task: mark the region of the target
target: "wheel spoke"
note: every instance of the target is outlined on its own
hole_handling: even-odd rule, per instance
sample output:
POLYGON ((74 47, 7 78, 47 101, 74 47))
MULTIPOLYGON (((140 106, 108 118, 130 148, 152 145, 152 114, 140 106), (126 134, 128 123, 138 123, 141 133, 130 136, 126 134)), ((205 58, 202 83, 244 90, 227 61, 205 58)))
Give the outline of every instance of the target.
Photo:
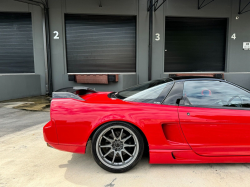
POLYGON ((110 149, 104 156, 104 158, 108 155, 114 150, 110 149))
POLYGON ((105 136, 102 137, 105 138, 107 141, 112 142, 114 141, 110 139, 105 136))
POLYGON ((124 143, 124 147, 135 147, 137 145, 125 144, 124 143))
POLYGON ((114 152, 113 161, 112 159, 112 163, 113 165, 117 152, 114 152))
POLYGON ((110 147, 111 148, 112 147, 110 143, 109 145, 103 145, 99 146, 102 148, 106 148, 110 147))
POLYGON ((128 137, 121 140, 121 141, 125 142, 127 140, 132 136, 130 134, 128 137))
POLYGON ((122 163, 124 163, 123 156, 122 157, 122 152, 120 151, 118 152, 120 157, 122 161, 122 163))
POLYGON ((116 137, 114 133, 113 129, 111 129, 112 134, 114 138, 115 141, 116 137))
POLYGON ((123 129, 122 129, 118 139, 121 140, 123 132, 123 129))
POLYGON ((131 158, 132 156, 126 149, 122 149, 122 151, 129 155, 131 158))

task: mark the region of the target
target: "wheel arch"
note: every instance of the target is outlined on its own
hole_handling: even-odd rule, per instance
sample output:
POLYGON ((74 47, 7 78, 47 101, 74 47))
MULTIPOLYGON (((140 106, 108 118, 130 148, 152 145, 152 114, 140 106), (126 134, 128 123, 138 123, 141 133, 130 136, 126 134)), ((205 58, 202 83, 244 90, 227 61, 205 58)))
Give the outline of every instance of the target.
POLYGON ((147 154, 149 154, 149 146, 148 141, 145 135, 141 129, 137 126, 134 124, 130 122, 125 121, 121 121, 117 120, 118 121, 111 121, 103 123, 99 125, 93 130, 88 139, 87 145, 88 147, 88 142, 90 141, 97 130, 102 126, 108 123, 115 122, 120 122, 129 124, 136 128, 141 135, 142 135, 144 142, 144 152, 147 154))

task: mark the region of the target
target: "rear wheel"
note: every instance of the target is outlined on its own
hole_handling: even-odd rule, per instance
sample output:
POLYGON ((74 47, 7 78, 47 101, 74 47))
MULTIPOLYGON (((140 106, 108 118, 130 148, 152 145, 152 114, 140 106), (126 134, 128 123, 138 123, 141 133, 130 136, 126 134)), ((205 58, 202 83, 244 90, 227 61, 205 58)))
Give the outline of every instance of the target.
POLYGON ((111 172, 118 173, 125 172, 131 169, 138 163, 142 156, 144 150, 144 146, 143 139, 141 135, 136 128, 131 125, 127 123, 121 122, 112 122, 103 125, 97 130, 92 139, 92 152, 95 160, 99 166, 106 170, 111 172))

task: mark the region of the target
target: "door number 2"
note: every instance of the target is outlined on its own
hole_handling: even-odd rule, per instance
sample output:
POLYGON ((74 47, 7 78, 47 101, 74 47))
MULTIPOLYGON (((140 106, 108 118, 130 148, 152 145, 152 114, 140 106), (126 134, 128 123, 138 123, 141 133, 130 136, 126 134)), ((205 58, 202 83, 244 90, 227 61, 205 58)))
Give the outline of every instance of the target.
POLYGON ((52 32, 55 34, 54 39, 59 39, 59 32, 57 31, 52 32))
POLYGON ((161 34, 157 33, 154 35, 156 36, 155 40, 158 41, 160 40, 160 35, 161 34))

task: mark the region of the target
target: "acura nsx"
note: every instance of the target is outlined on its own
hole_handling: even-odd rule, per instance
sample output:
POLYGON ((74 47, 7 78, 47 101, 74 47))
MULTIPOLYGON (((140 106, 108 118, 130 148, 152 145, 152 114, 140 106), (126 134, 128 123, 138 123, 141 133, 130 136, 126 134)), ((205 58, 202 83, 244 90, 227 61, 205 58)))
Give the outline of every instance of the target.
POLYGON ((44 138, 48 146, 63 151, 84 154, 88 141, 92 146, 92 154, 97 164, 104 169, 111 172, 125 172, 134 167, 140 160, 145 150, 149 153, 149 164, 180 164, 203 163, 250 163, 250 91, 237 85, 222 79, 203 77, 176 77, 155 80, 134 86, 119 92, 98 92, 86 87, 65 88, 53 93, 50 115, 52 119, 43 127, 44 138))

